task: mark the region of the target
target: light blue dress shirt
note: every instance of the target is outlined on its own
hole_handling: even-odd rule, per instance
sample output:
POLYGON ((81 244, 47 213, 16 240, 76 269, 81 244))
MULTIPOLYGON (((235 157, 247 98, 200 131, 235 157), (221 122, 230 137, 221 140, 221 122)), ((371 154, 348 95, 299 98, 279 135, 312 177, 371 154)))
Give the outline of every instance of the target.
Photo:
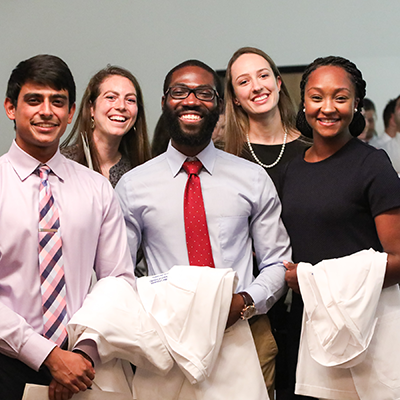
MULTIPOLYGON (((216 268, 231 268, 237 273, 239 280, 237 291, 246 291, 251 295, 255 302, 258 313, 265 313, 282 294, 285 287, 284 277, 285 271, 282 261, 291 259, 291 250, 288 235, 280 219, 281 205, 272 181, 262 168, 251 162, 216 149, 212 142, 197 156, 204 166, 199 175, 201 183, 213 256, 216 268), (260 273, 255 280, 253 276, 252 246, 254 246, 260 273)), ((184 192, 188 176, 182 167, 187 158, 170 144, 165 153, 130 171, 122 177, 116 188, 127 227, 129 248, 135 265, 137 249, 142 244, 150 275, 166 272, 175 265, 189 265, 185 234, 183 207, 184 192)))

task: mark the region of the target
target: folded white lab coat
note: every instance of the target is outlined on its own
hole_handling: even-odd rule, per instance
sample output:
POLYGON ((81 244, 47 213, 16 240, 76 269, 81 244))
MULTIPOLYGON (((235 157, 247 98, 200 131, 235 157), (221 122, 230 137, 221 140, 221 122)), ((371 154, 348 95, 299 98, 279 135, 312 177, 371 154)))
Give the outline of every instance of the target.
POLYGON ((400 329, 400 294, 398 285, 382 290, 386 266, 387 255, 370 249, 342 258, 323 261, 314 266, 304 263, 299 264, 297 273, 304 304, 303 322, 296 378, 296 393, 320 398, 335 399, 344 399, 379 400, 400 398, 400 356, 400 341, 398 333, 400 329))
POLYGON ((69 347, 79 346, 80 342, 89 339, 95 341, 102 365, 96 367, 96 377, 93 386, 105 391, 113 391, 132 394, 132 384, 133 374, 130 362, 143 369, 147 369, 159 374, 166 374, 173 366, 174 362, 162 340, 158 334, 153 320, 144 309, 137 293, 123 278, 109 277, 102 279, 95 284, 91 293, 87 296, 81 309, 73 315, 67 326, 69 341, 69 347))
MULTIPOLYGON (((107 361, 105 374, 102 366, 96 368, 96 384, 103 389, 119 391, 117 383, 111 388, 109 382, 127 381, 126 387, 130 385, 129 376, 124 368, 113 368, 112 362, 119 363, 119 359, 108 361, 111 355, 132 361, 138 367, 133 382, 133 398, 158 400, 212 400, 228 398, 232 400, 263 400, 268 398, 251 333, 247 322, 241 320, 225 331, 226 323, 233 291, 236 285, 236 274, 230 269, 214 269, 203 267, 175 266, 168 273, 139 279, 137 283, 140 300, 127 291, 114 291, 111 295, 104 282, 102 290, 96 290, 96 285, 90 297, 92 305, 87 313, 76 316, 70 322, 73 328, 70 340, 75 340, 80 335, 79 340, 92 339, 96 341, 101 360, 107 361), (127 312, 134 302, 141 304, 134 316, 111 312, 101 323, 97 322, 101 306, 99 302, 105 303, 112 310, 114 306, 123 303, 127 305, 127 312), (161 360, 157 360, 153 351, 159 345, 161 350, 161 360), (132 359, 131 351, 140 354, 139 363, 132 359), (133 328, 134 321, 139 318, 143 319, 138 328, 133 328), (150 330, 152 343, 147 343, 146 335, 150 330), (138 350, 135 346, 143 342, 143 349, 138 350), (170 362, 171 357, 175 360, 172 369, 170 362), (145 333, 140 332, 140 325, 145 329, 145 333), (109 376, 114 372, 117 377, 109 376), (102 382, 97 382, 100 376, 102 382), (142 302, 145 309, 141 308, 142 302)), ((86 309, 85 303, 79 313, 86 309)))
POLYGON ((146 310, 157 320, 160 336, 164 337, 170 352, 177 364, 166 376, 160 376, 148 371, 138 370, 133 381, 139 399, 166 400, 218 400, 222 399, 239 400, 260 400, 268 398, 252 336, 247 321, 239 321, 227 330, 225 328, 233 292, 236 286, 236 274, 230 269, 216 269, 204 267, 175 266, 169 271, 167 280, 164 274, 139 279, 137 284, 140 297, 146 310))

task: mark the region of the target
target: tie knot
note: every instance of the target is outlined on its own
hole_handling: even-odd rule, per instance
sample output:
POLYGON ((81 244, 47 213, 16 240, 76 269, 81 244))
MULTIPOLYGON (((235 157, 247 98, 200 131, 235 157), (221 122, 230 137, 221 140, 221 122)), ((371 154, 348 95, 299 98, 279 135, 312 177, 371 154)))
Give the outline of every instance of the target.
POLYGON ((198 175, 203 165, 200 161, 185 161, 183 165, 183 169, 185 170, 188 175, 193 175, 191 174, 198 175))
POLYGON ((47 181, 48 179, 49 174, 51 170, 47 165, 42 165, 37 168, 37 170, 38 172, 41 180, 43 180, 47 181))

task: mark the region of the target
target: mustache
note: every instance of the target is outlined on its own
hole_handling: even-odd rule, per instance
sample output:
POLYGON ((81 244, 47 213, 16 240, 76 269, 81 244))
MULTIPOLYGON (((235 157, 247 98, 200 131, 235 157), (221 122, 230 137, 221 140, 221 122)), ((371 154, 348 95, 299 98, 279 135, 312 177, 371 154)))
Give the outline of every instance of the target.
POLYGON ((176 113, 179 113, 183 111, 195 111, 202 114, 203 112, 203 108, 200 106, 192 105, 194 106, 188 105, 181 105, 176 111, 176 113))

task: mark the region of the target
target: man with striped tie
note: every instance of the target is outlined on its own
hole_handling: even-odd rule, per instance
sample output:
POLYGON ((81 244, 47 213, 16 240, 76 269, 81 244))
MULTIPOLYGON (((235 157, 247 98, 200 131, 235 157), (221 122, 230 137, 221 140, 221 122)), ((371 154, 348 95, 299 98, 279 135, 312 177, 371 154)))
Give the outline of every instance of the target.
POLYGON ((99 279, 108 276, 121 276, 134 286, 133 268, 127 245, 125 228, 119 205, 107 180, 99 174, 63 157, 58 150, 60 138, 71 121, 75 110, 75 84, 69 68, 60 58, 49 55, 39 55, 19 63, 10 76, 4 105, 8 118, 14 122, 15 138, 8 152, 0 160, 0 399, 21 400, 25 383, 48 384, 50 400, 63 400, 91 386, 99 356, 92 343, 84 343, 72 352, 66 350, 68 340, 65 327, 70 318, 81 306, 89 290, 93 269, 99 279))

